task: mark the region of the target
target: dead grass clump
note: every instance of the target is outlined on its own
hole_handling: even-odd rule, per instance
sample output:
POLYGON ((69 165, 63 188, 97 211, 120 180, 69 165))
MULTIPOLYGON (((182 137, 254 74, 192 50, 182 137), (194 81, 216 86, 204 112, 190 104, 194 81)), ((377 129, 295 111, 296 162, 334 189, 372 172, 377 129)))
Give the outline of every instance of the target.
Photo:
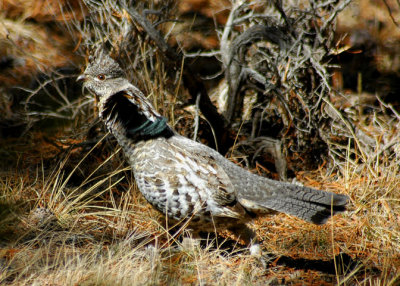
MULTIPOLYGON (((170 237, 154 219, 154 211, 149 209, 142 199, 138 201, 130 192, 118 198, 111 191, 115 184, 110 184, 112 177, 118 175, 123 169, 109 174, 103 179, 94 175, 87 177, 88 181, 95 179, 97 183, 88 187, 85 181, 79 188, 81 190, 68 188, 67 183, 72 174, 63 174, 63 167, 54 173, 46 177, 39 176, 33 186, 34 192, 29 194, 22 185, 18 188, 6 182, 2 185, 0 198, 11 205, 18 195, 25 200, 30 198, 33 202, 19 212, 13 211, 13 220, 5 220, 2 215, 1 227, 8 226, 8 232, 4 232, 0 242, 1 250, 1 266, 0 283, 24 285, 121 285, 168 284, 177 282, 188 283, 199 281, 210 283, 217 278, 226 283, 238 275, 242 279, 251 279, 244 272, 249 271, 249 261, 237 269, 231 265, 224 251, 210 247, 216 244, 211 241, 206 249, 195 246, 182 252, 180 244, 175 244, 165 238, 170 237), (102 191, 92 192, 101 184, 102 191), (13 233, 12 238, 8 233, 13 233)), ((243 256, 244 262, 249 259, 243 256)))
POLYGON ((266 249, 273 249, 273 252, 298 257, 306 257, 313 258, 322 257, 326 258, 339 253, 351 253, 359 264, 354 271, 345 278, 346 283, 361 285, 376 285, 376 283, 383 283, 383 285, 394 285, 398 282, 400 269, 399 242, 400 228, 397 214, 400 213, 399 194, 400 181, 398 160, 390 160, 386 157, 385 164, 380 163, 376 170, 380 175, 376 177, 369 175, 365 176, 369 168, 365 167, 366 172, 359 173, 359 169, 362 165, 353 166, 349 165, 343 176, 337 174, 333 176, 320 171, 306 174, 302 173, 302 180, 308 179, 308 185, 315 186, 314 181, 325 182, 325 186, 333 185, 338 190, 351 196, 351 205, 347 212, 340 216, 336 216, 324 226, 313 226, 283 215, 276 216, 271 219, 263 219, 257 223, 257 229, 261 232, 261 236, 266 238, 264 244, 266 249))
MULTIPOLYGON (((30 104, 22 114, 39 123, 22 138, 10 136, 0 142, 2 160, 0 184, 0 285, 151 285, 168 284, 221 285, 244 284, 379 285, 398 285, 400 269, 400 203, 399 150, 398 133, 400 117, 396 107, 375 96, 373 102, 363 89, 337 93, 332 90, 329 74, 330 52, 337 52, 333 35, 334 25, 318 31, 324 21, 333 15, 325 11, 340 11, 339 2, 325 1, 314 7, 308 2, 286 1, 283 14, 277 1, 268 6, 253 1, 234 6, 204 1, 192 3, 204 17, 215 16, 216 26, 205 46, 219 50, 195 53, 191 44, 184 41, 186 30, 200 22, 175 22, 176 7, 188 18, 190 1, 175 5, 173 1, 139 2, 130 7, 128 2, 106 0, 99 5, 94 1, 35 1, 3 2, 0 31, 3 38, 0 53, 11 56, 15 64, 0 74, 3 83, 0 120, 14 118, 14 94, 7 88, 23 82, 30 104), (165 219, 152 209, 136 189, 131 173, 114 142, 94 119, 93 97, 67 97, 66 90, 77 96, 81 88, 70 88, 70 83, 49 86, 56 80, 72 79, 77 70, 68 74, 47 72, 49 66, 59 67, 69 63, 74 49, 82 56, 86 56, 90 48, 105 44, 123 64, 129 78, 150 97, 157 108, 180 132, 208 142, 214 142, 213 133, 217 136, 228 135, 240 141, 234 147, 257 158, 236 157, 263 174, 278 176, 265 168, 265 163, 275 164, 265 149, 266 136, 288 139, 289 160, 303 166, 305 149, 297 148, 306 145, 310 157, 330 146, 330 156, 320 158, 318 171, 296 172, 296 178, 308 186, 350 195, 349 211, 335 217, 323 226, 315 226, 283 214, 263 218, 253 222, 266 252, 264 264, 252 257, 235 241, 231 247, 221 236, 189 247, 166 230, 165 219), (236 67, 242 70, 241 87, 236 95, 243 96, 243 108, 230 107, 233 113, 231 125, 221 124, 223 133, 215 132, 215 118, 203 101, 214 86, 220 86, 217 96, 227 94, 236 67), (297 30, 304 41, 297 38, 283 54, 278 42, 269 43, 261 32, 261 38, 243 37, 263 26, 295 27, 296 20, 305 24, 297 30), (192 68, 204 56, 212 58, 220 73, 215 76, 195 77, 192 68), (304 267, 308 263, 321 264, 339 261, 341 253, 347 255, 352 263, 350 269, 332 268, 330 273, 304 267), (38 71, 46 73, 36 86, 27 86, 38 71), (321 126, 329 136, 312 141, 321 126), (51 125, 47 118, 63 119, 64 123, 51 125), (310 119, 315 115, 323 115, 318 125, 310 119), (225 47, 232 47, 238 54, 224 53, 225 47), (235 26, 224 26, 230 16, 235 26), (326 47, 317 46, 322 35, 326 47), (165 43, 180 46, 176 51, 165 43), (202 8, 194 4, 209 3, 202 8)), ((193 34, 196 47, 200 47, 202 31, 193 34)))
MULTIPOLYGON (((239 245, 230 250, 225 250, 220 241, 210 240, 204 245, 193 245, 187 248, 163 229, 163 219, 148 205, 135 188, 132 180, 122 182, 128 192, 120 192, 121 179, 125 169, 121 166, 106 174, 98 173, 100 169, 109 167, 105 163, 100 165, 77 187, 67 183, 97 148, 93 148, 68 174, 64 167, 72 157, 66 157, 54 172, 44 176, 39 169, 35 180, 28 174, 17 179, 8 173, 2 182, 0 197, 3 205, 11 206, 7 212, 2 212, 0 251, 0 283, 26 285, 52 284, 57 285, 132 285, 155 284, 220 284, 231 285, 232 281, 249 284, 268 283, 306 283, 356 285, 396 285, 400 268, 399 251, 399 239, 400 231, 398 218, 399 208, 399 167, 396 160, 384 159, 385 163, 373 163, 378 177, 368 176, 358 171, 361 165, 348 164, 345 174, 330 173, 325 169, 300 174, 299 179, 314 187, 319 187, 350 195, 351 203, 348 211, 340 216, 336 216, 324 226, 315 226, 283 214, 266 217, 255 222, 254 226, 262 240, 265 252, 274 254, 274 258, 269 258, 266 269, 258 260, 242 252, 239 245), (355 267, 347 271, 345 275, 328 274, 312 270, 295 270, 280 263, 289 257, 295 261, 328 261, 341 253, 346 253, 356 262, 355 267), (41 223, 37 222, 38 206, 46 210, 41 223)), ((115 153, 109 160, 113 159, 119 153, 115 153)))

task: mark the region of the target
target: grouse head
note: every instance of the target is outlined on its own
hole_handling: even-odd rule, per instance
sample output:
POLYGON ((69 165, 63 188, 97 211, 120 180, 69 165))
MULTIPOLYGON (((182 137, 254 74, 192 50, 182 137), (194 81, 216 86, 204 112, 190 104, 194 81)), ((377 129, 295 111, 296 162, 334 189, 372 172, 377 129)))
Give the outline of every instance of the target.
POLYGON ((101 100, 111 95, 116 93, 128 83, 128 80, 124 77, 124 73, 118 63, 114 60, 103 50, 98 50, 93 56, 89 57, 89 62, 84 72, 76 80, 84 80, 84 87, 86 88, 94 94, 101 100))
POLYGON ((117 129, 124 132, 125 136, 137 139, 148 139, 160 136, 168 137, 173 135, 173 131, 169 126, 166 119, 159 114, 140 90, 129 82, 125 77, 123 71, 117 62, 110 57, 106 52, 101 50, 96 52, 93 56, 89 58, 89 63, 83 74, 79 76, 77 80, 84 80, 84 86, 98 98, 99 114, 112 132, 117 129))

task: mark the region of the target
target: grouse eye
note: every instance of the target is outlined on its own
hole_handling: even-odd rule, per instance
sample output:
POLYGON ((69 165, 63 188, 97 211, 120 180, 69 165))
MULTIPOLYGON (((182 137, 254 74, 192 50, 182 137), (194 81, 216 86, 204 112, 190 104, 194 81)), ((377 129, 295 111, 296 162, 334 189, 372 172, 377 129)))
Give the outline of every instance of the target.
POLYGON ((101 74, 96 77, 100 80, 105 80, 106 76, 103 74, 101 74))

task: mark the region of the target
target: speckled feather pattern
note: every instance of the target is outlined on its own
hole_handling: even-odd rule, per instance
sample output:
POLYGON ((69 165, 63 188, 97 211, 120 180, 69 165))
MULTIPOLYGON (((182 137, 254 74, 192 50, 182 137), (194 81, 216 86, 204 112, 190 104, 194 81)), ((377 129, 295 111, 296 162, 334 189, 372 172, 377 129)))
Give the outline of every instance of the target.
MULTIPOLYGON (((236 223, 250 219, 242 206, 238 203, 236 190, 225 171, 216 164, 212 154, 204 152, 203 148, 194 148, 204 146, 190 140, 190 152, 188 151, 187 138, 177 135, 169 138, 158 138, 139 142, 133 145, 129 140, 118 140, 131 165, 137 185, 147 201, 173 221, 185 221, 189 218, 191 225, 201 230, 212 230, 217 225, 227 223, 236 223)), ((213 155, 221 156, 217 153, 213 155)))
POLYGON ((123 150, 131 166, 139 189, 148 202, 173 221, 189 221, 190 225, 197 230, 211 231, 216 227, 227 228, 247 222, 255 215, 277 211, 287 213, 317 224, 325 223, 331 215, 343 211, 347 202, 347 196, 317 190, 288 183, 275 181, 255 175, 237 166, 209 147, 179 135, 169 126, 155 133, 139 134, 133 130, 138 130, 137 125, 146 124, 146 120, 156 122, 162 117, 152 106, 143 93, 125 79, 118 65, 109 56, 103 55, 88 66, 84 74, 85 86, 100 99, 99 104, 100 116, 123 150), (99 75, 105 75, 106 79, 99 80, 99 75))

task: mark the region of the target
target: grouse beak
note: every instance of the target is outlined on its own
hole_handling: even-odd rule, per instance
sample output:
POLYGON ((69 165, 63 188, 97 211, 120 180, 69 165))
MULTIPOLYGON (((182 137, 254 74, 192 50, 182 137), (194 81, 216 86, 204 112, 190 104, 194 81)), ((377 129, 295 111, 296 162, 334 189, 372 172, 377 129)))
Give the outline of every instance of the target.
POLYGON ((87 78, 85 74, 81 74, 81 75, 77 77, 76 81, 86 81, 87 78))

